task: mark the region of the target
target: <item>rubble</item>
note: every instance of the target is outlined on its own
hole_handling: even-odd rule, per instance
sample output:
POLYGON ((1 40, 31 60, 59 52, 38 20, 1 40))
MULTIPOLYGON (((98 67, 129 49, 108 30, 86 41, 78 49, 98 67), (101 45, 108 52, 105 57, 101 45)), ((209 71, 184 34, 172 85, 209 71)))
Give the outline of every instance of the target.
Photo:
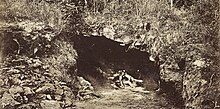
POLYGON ((128 74, 127 74, 125 70, 119 70, 118 72, 111 77, 109 77, 110 81, 111 79, 113 83, 111 85, 115 88, 122 88, 129 87, 134 88, 138 86, 143 83, 143 80, 140 80, 136 79, 130 75, 128 74))
POLYGON ((99 97, 97 94, 95 94, 94 88, 89 81, 86 80, 82 77, 77 76, 76 79, 77 77, 77 87, 76 85, 77 89, 78 87, 77 98, 79 98, 79 100, 85 100, 90 99, 96 97, 94 98, 99 97))
POLYGON ((30 103, 20 105, 17 109, 39 109, 40 106, 41 105, 33 102, 28 102, 30 103))
MULTIPOLYGON (((46 40, 42 41, 41 38, 44 37, 41 32, 45 32, 47 34, 54 34, 53 32, 48 32, 48 30, 44 29, 37 31, 32 28, 31 33, 28 33, 27 31, 20 29, 19 32, 13 31, 12 34, 17 34, 13 36, 18 36, 18 43, 23 44, 20 49, 21 53, 25 54, 16 54, 12 56, 8 56, 5 61, 1 66, 0 79, 0 109, 41 109, 41 107, 45 109, 54 108, 61 109, 61 103, 63 108, 71 108, 75 105, 73 105, 75 97, 73 90, 70 84, 72 80, 69 77, 71 76, 66 74, 68 68, 74 65, 76 60, 75 59, 76 54, 74 50, 70 48, 73 46, 65 42, 59 41, 60 47, 56 49, 58 53, 55 55, 44 58, 40 57, 38 53, 42 50, 37 43, 44 43, 48 45, 48 35, 46 40), (34 54, 31 50, 36 49, 37 46, 37 50, 34 54), (35 43, 30 47, 29 43, 35 43), (50 59, 54 57, 60 57, 58 58, 50 59), (25 39, 30 37, 32 39, 25 39), (34 42, 29 40, 36 40, 34 42), (67 63, 65 65, 62 63, 67 63), (61 63, 63 66, 60 66, 61 63), (67 55, 63 54, 69 54, 67 55)), ((43 53, 47 54, 46 52, 43 53)))
POLYGON ((50 92, 51 93, 55 91, 56 90, 53 84, 47 83, 45 84, 41 87, 36 90, 35 92, 38 93, 45 93, 50 92))
MULTIPOLYGON (((64 103, 64 105, 63 103, 64 107, 71 107, 73 105, 75 98, 75 94, 74 96, 73 92, 71 88, 66 86, 62 86, 63 91, 59 91, 62 92, 59 94, 63 94, 60 96, 62 96, 61 99, 64 103)), ((54 97, 58 97, 54 99, 59 99, 59 95, 57 92, 57 96, 54 97)))

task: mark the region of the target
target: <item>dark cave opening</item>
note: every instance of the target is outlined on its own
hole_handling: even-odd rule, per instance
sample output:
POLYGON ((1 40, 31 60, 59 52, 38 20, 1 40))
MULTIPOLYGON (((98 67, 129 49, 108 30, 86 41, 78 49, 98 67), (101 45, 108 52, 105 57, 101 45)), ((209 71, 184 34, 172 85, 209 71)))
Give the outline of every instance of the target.
MULTIPOLYGON (((181 89, 177 88, 175 84, 170 82, 166 82, 160 79, 160 68, 157 62, 150 61, 149 58, 150 54, 145 51, 142 51, 138 49, 128 49, 128 45, 121 46, 122 43, 114 41, 103 36, 92 36, 88 37, 84 36, 75 37, 74 46, 77 51, 78 55, 77 66, 78 70, 77 75, 82 76, 87 80, 88 80, 93 84, 96 89, 102 87, 108 87, 108 82, 106 78, 108 75, 116 72, 119 70, 126 70, 127 73, 137 79, 141 79, 144 81, 143 86, 148 90, 154 91, 161 87, 161 91, 157 94, 162 97, 164 94, 171 104, 173 104, 178 107, 182 108, 183 104, 183 100, 181 96, 181 89), (105 72, 106 74, 101 73, 105 72)), ((180 66, 184 66, 184 60, 183 62, 179 62, 180 66)))
POLYGON ((128 47, 127 45, 123 46, 119 45, 123 43, 114 41, 103 36, 89 36, 91 37, 84 36, 80 36, 76 38, 75 45, 74 45, 79 57, 77 63, 78 71, 78 75, 82 76, 88 80, 93 84, 97 86, 105 86, 107 82, 105 77, 116 72, 121 69, 126 70, 127 73, 135 78, 144 80, 144 86, 146 86, 148 90, 155 90, 159 87, 158 82, 160 80, 159 71, 159 66, 155 64, 155 62, 150 61, 149 58, 150 54, 144 51, 141 51, 137 49, 129 49, 128 51, 128 47), (105 74, 100 73, 105 71, 105 74))

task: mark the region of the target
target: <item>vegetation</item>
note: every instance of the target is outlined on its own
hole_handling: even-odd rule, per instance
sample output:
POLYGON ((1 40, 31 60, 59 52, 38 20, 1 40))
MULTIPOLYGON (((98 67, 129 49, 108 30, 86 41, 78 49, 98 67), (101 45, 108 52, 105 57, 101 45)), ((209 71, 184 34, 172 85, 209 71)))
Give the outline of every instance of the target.
POLYGON ((156 60, 160 67, 160 76, 164 90, 166 91, 168 98, 174 101, 177 100, 183 101, 183 104, 173 103, 185 108, 216 108, 220 106, 220 101, 219 88, 220 84, 219 65, 219 13, 219 1, 197 0, 186 1, 180 0, 142 0, 6 0, 1 0, 0 8, 1 42, 0 51, 2 60, 0 78, 0 86, 3 87, 0 91, 1 100, 9 94, 13 97, 10 102, 2 100, 6 104, 12 102, 13 105, 0 105, 3 108, 21 108, 25 104, 31 105, 35 103, 34 107, 40 107, 41 100, 48 99, 48 95, 47 91, 40 93, 33 93, 24 95, 25 91, 18 92, 22 98, 16 98, 15 94, 10 92, 15 87, 28 87, 32 88, 34 92, 38 89, 48 85, 57 87, 46 89, 51 91, 55 95, 59 95, 63 99, 54 99, 62 103, 61 107, 65 108, 73 106, 72 98, 77 94, 76 82, 78 53, 75 46, 81 36, 104 36, 114 41, 126 44, 130 43, 128 50, 136 49, 147 52, 156 60), (175 91, 178 98, 173 99, 171 91, 175 91), (174 87, 173 90, 166 90, 167 85, 174 87), (62 95, 55 92, 62 90, 62 95), (32 100, 25 101, 25 97, 32 100), (61 86, 62 89, 56 88, 61 86), (65 82, 64 86, 61 82, 65 82), (23 84, 26 81, 30 82, 23 84), (5 91, 9 89, 9 92, 5 91))

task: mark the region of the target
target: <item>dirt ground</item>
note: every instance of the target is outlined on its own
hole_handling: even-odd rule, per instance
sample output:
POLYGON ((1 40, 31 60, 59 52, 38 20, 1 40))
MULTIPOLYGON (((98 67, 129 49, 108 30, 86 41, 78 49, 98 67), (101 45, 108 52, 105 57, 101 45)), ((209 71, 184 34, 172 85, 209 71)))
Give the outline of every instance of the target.
POLYGON ((130 89, 132 88, 120 89, 103 89, 97 92, 98 93, 102 96, 100 98, 84 101, 77 101, 76 104, 77 109, 177 109, 168 103, 166 99, 162 95, 158 96, 155 91, 144 91, 141 87, 137 87, 137 88, 130 89))

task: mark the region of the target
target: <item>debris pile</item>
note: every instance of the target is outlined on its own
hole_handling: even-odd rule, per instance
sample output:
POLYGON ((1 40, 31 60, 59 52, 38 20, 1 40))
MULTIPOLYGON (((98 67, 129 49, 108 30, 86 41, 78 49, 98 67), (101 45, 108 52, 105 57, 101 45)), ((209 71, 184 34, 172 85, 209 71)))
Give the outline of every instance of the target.
POLYGON ((55 107, 57 107, 54 109, 58 109, 62 108, 64 109, 73 108, 74 99, 75 97, 71 87, 70 87, 68 83, 56 80, 54 77, 54 75, 50 75, 49 68, 39 59, 23 57, 19 57, 19 59, 13 59, 13 65, 9 66, 4 66, 3 71, 3 72, 0 77, 2 82, 0 92, 0 108, 3 109, 30 109, 34 108, 51 109, 55 107))
POLYGON ((35 24, 32 25, 28 23, 12 25, 6 28, 3 34, 4 41, 4 51, 5 57, 3 62, 0 66, 0 109, 62 109, 70 109, 75 108, 74 102, 75 98, 73 83, 74 82, 71 78, 70 79, 71 75, 67 73, 71 66, 74 66, 76 61, 77 55, 72 46, 67 42, 54 40, 56 34, 53 29, 47 26, 35 24), (55 55, 51 55, 52 51, 55 55))
POLYGON ((83 77, 77 76, 76 79, 77 79, 76 82, 76 87, 78 90, 77 94, 77 98, 80 100, 86 100, 98 97, 99 98, 100 96, 95 93, 94 88, 89 81, 85 80, 83 77))
POLYGON ((130 75, 124 70, 120 70, 115 74, 112 75, 114 76, 108 78, 112 81, 112 85, 111 83, 112 87, 113 87, 117 89, 120 88, 125 88, 129 87, 134 88, 138 86, 141 86, 143 82, 143 80, 140 80, 136 79, 130 75))

